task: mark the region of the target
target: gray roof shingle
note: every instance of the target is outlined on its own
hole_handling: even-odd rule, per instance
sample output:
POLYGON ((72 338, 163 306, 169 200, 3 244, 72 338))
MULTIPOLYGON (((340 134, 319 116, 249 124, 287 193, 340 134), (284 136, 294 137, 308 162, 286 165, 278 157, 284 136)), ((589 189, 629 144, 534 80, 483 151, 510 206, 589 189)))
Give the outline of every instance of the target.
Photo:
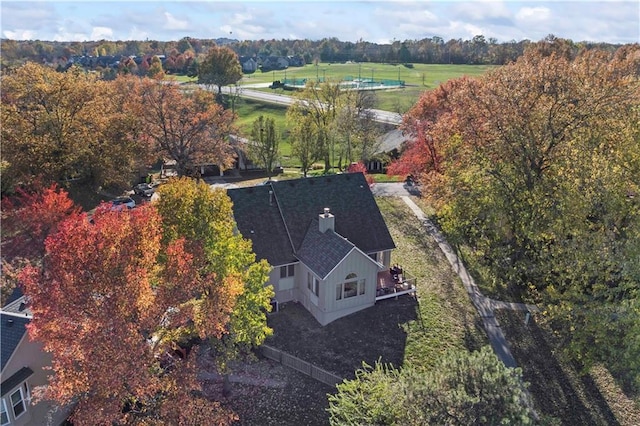
POLYGON ((306 235, 297 253, 297 257, 317 275, 323 280, 355 247, 351 242, 332 231, 320 232, 318 220, 313 220, 310 225, 306 235))
POLYGON ((248 188, 229 189, 227 192, 233 202, 234 216, 239 230, 244 237, 252 240, 254 251, 259 259, 266 259, 273 266, 296 262, 296 254, 301 247, 310 225, 327 207, 335 217, 335 232, 347 239, 365 253, 370 253, 396 248, 364 176, 361 172, 271 182, 265 185, 248 188))
POLYGON ((4 369, 8 361, 22 339, 26 332, 26 325, 30 321, 29 317, 22 317, 0 313, 0 337, 1 341, 0 356, 0 360, 1 366, 0 371, 4 369))

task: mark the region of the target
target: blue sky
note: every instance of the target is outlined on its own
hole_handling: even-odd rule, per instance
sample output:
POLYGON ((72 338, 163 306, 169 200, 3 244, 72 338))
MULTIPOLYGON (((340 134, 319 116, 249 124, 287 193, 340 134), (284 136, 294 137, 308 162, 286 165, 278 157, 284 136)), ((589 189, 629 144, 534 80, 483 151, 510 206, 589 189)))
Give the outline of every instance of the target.
POLYGON ((343 41, 362 40, 379 43, 388 43, 394 40, 420 39, 436 36, 445 39, 470 39, 477 35, 494 38, 501 42, 526 39, 537 41, 550 34, 571 40, 617 43, 640 43, 640 1, 495 1, 491 0, 461 1, 304 1, 109 1, 1 1, 0 5, 0 31, 3 38, 22 40, 31 39, 63 41, 112 40, 178 40, 185 36, 210 39, 228 37, 243 40, 274 39, 304 39, 317 40, 327 37, 335 37, 343 41))

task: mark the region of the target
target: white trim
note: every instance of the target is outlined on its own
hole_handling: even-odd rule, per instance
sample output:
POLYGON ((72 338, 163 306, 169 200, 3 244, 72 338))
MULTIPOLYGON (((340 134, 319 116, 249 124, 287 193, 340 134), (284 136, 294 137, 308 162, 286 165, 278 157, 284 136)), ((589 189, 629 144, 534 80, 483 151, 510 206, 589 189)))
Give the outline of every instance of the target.
POLYGON ((25 318, 30 320, 33 319, 33 315, 29 314, 19 313, 14 312, 10 312, 0 309, 0 313, 3 315, 6 315, 21 318, 25 318))
POLYGON ((10 404, 12 408, 12 409, 11 413, 14 419, 16 420, 26 413, 27 409, 27 405, 25 400, 23 391, 22 386, 22 382, 20 385, 15 391, 8 393, 9 397, 10 404), (21 413, 16 416, 15 413, 15 406, 12 400, 12 396, 17 393, 18 391, 20 394, 20 403, 22 404, 23 410, 21 413))

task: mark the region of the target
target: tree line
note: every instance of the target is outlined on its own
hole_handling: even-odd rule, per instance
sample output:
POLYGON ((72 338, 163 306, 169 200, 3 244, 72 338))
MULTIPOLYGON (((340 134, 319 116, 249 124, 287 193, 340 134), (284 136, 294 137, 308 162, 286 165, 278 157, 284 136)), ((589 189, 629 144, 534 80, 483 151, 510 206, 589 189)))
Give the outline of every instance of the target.
POLYGON ((147 40, 111 41, 107 40, 76 42, 2 40, 2 68, 14 67, 26 61, 51 64, 64 67, 72 57, 85 56, 89 57, 111 56, 121 58, 163 55, 169 62, 167 69, 171 72, 187 73, 191 62, 214 46, 228 46, 240 56, 254 57, 259 56, 302 56, 307 64, 317 60, 324 62, 343 62, 347 61, 389 63, 462 64, 504 65, 519 58, 527 47, 545 41, 563 41, 574 53, 584 49, 615 50, 621 45, 606 43, 578 42, 549 35, 542 41, 520 40, 500 43, 495 39, 478 35, 470 39, 451 39, 446 41, 437 36, 416 40, 395 40, 387 45, 360 40, 356 42, 341 41, 334 37, 317 40, 264 39, 240 41, 226 38, 211 39, 183 38, 177 41, 151 41, 147 40))

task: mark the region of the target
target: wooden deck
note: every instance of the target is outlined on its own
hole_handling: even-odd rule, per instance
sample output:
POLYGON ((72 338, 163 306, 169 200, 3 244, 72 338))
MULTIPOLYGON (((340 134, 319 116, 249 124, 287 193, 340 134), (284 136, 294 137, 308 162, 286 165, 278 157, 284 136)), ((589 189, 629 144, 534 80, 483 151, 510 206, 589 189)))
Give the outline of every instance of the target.
POLYGON ((393 273, 388 269, 378 273, 376 296, 376 301, 400 296, 406 294, 415 294, 416 290, 416 279, 408 274, 404 271, 401 273, 393 273))

